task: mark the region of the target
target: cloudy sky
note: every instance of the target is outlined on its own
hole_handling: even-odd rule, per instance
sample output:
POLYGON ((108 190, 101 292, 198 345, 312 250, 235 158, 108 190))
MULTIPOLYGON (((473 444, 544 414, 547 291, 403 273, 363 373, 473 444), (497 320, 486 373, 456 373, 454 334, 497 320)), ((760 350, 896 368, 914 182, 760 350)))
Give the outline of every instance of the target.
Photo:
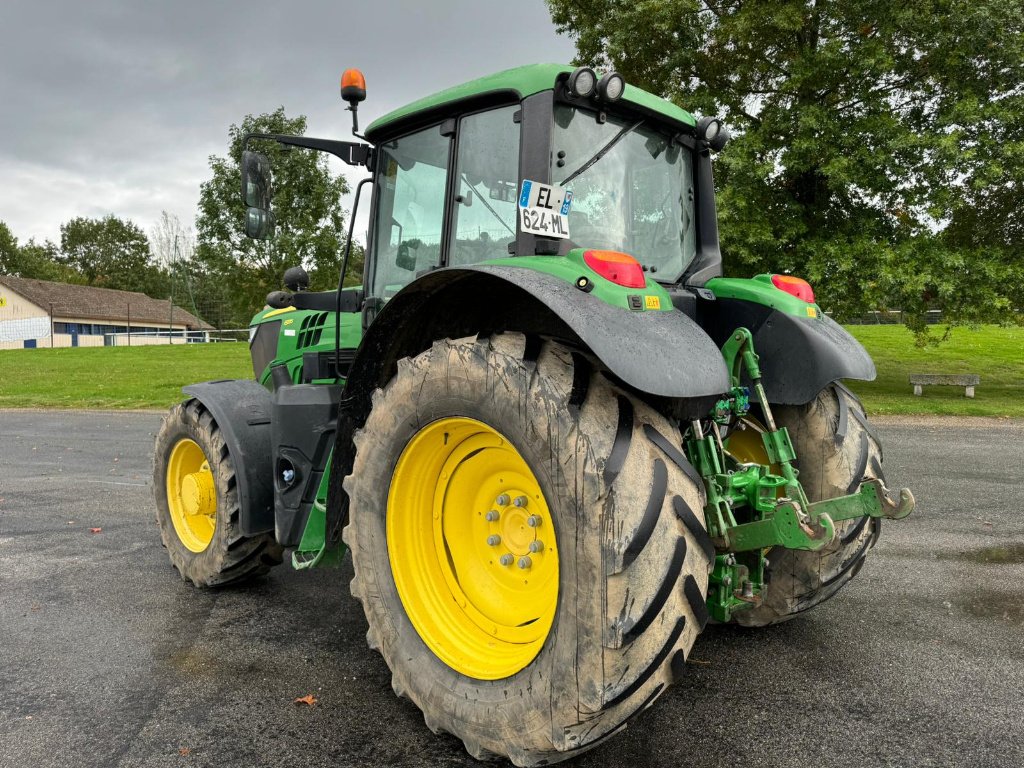
POLYGON ((291 2, 192 0, 2 0, 0 19, 0 215, 20 241, 58 239, 60 224, 75 216, 97 217, 110 213, 131 219, 149 232, 164 209, 190 225, 194 219, 199 184, 209 176, 208 156, 226 153, 227 128, 248 113, 268 112, 283 104, 288 115, 305 114, 309 119, 308 135, 348 139, 351 123, 337 90, 341 71, 356 66, 367 76, 368 98, 360 107, 361 127, 387 111, 434 91, 505 68, 533 62, 568 62, 575 52, 569 40, 556 34, 543 0, 295 0, 291 2))

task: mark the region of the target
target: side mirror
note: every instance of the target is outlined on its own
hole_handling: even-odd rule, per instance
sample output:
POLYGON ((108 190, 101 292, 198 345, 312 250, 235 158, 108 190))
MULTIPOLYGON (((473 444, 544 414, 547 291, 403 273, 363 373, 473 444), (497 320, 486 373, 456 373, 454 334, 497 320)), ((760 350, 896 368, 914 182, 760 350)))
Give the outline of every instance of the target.
POLYGON ((246 212, 245 227, 245 235, 251 238, 261 240, 266 240, 273 236, 274 230, 274 217, 272 212, 253 207, 248 207, 246 212))
POLYGON ((267 157, 261 153, 246 150, 242 152, 241 167, 241 183, 242 197, 247 207, 245 226, 246 235, 255 239, 268 239, 273 235, 274 225, 274 218, 271 212, 271 199, 273 194, 270 163, 267 157))
POLYGON ((412 271, 416 269, 417 264, 416 255, 410 252, 410 241, 404 241, 399 244, 396 259, 396 265, 400 268, 407 271, 412 271))
POLYGON ((271 173, 270 163, 267 157, 261 153, 246 150, 242 152, 241 171, 242 196, 246 206, 260 209, 266 211, 270 211, 272 194, 271 173))

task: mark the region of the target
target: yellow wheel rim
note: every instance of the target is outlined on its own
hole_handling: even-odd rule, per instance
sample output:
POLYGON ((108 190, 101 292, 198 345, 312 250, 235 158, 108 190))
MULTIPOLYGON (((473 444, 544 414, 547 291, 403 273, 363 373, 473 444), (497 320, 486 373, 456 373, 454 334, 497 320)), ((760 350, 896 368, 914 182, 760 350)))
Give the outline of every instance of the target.
POLYGON ((170 516, 178 538, 186 548, 193 552, 201 552, 207 548, 212 540, 215 532, 217 507, 215 482, 207 460, 201 448, 195 441, 186 438, 177 442, 171 452, 168 462, 166 480, 166 492, 170 516))
POLYGON ((390 484, 386 521, 386 536, 391 567, 399 597, 416 631, 433 653, 455 671, 475 679, 494 680, 511 676, 528 665, 541 650, 554 620, 558 594, 558 550, 553 522, 541 487, 526 461, 503 435, 482 422, 462 417, 437 420, 419 431, 402 452, 390 484))

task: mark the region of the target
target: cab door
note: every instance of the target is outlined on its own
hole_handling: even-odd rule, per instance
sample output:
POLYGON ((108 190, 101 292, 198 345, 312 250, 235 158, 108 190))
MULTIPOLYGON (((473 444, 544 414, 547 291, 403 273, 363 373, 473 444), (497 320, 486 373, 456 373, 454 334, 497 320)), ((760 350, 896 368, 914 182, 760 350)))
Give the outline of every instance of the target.
POLYGON ((461 266, 509 256, 516 244, 520 146, 519 103, 471 113, 380 143, 377 148, 374 207, 365 282, 364 327, 368 326, 383 304, 418 276, 441 266, 461 266))

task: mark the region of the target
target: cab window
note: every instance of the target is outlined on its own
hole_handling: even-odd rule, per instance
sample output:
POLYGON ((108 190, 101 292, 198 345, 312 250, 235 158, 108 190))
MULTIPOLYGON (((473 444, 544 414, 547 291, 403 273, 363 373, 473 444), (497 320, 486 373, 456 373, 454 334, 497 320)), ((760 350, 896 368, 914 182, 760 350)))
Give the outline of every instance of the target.
POLYGON ((465 265, 509 256, 509 245, 515 241, 517 218, 517 201, 520 128, 514 117, 520 107, 516 105, 465 116, 460 120, 453 211, 453 220, 448 264, 465 265))
POLYGON ((375 226, 375 263, 371 296, 388 298, 414 279, 418 273, 440 264, 444 211, 444 204, 450 145, 450 138, 441 135, 438 125, 381 145, 379 149, 378 202, 375 226))

